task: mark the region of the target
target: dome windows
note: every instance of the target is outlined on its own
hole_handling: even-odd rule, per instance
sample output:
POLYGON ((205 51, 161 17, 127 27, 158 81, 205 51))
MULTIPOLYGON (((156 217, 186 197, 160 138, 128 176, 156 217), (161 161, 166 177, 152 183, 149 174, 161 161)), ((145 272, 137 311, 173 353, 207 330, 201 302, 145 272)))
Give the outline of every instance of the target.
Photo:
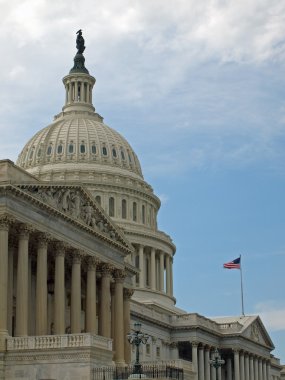
POLYGON ((145 205, 142 205, 142 223, 145 224, 145 205))
POLYGON ((84 143, 83 142, 80 146, 80 152, 81 154, 85 154, 86 152, 86 147, 84 143))
POLYGON ((112 156, 115 158, 117 158, 117 152, 115 148, 113 148, 112 151, 112 156))
POLYGON ((102 149, 102 154, 103 156, 107 156, 108 154, 106 146, 103 146, 102 149))
POLYGON ((122 202, 122 219, 126 219, 127 217, 127 203, 125 199, 123 199, 122 202))
POLYGON ((99 195, 98 194, 95 198, 97 203, 100 205, 101 205, 101 196, 99 195))
POLYGON ((135 202, 133 202, 133 221, 137 221, 137 203, 135 202))
POLYGON ((74 144, 72 143, 70 143, 68 147, 68 152, 69 154, 73 154, 74 152, 74 144))
POLYGON ((91 148, 91 152, 92 154, 96 154, 97 153, 97 149, 95 144, 92 144, 91 148))
POLYGON ((112 197, 110 197, 109 200, 109 215, 110 217, 114 217, 115 211, 115 199, 112 197))
POLYGON ((63 147, 61 143, 60 145, 58 145, 57 149, 57 153, 60 154, 64 153, 63 152, 63 147))
POLYGON ((34 147, 33 147, 30 152, 29 157, 30 161, 33 157, 34 151, 34 147))
POLYGON ((125 160, 125 154, 122 148, 121 151, 121 156, 122 160, 125 160))
POLYGON ((52 146, 50 145, 47 150, 47 155, 50 156, 52 152, 52 146))

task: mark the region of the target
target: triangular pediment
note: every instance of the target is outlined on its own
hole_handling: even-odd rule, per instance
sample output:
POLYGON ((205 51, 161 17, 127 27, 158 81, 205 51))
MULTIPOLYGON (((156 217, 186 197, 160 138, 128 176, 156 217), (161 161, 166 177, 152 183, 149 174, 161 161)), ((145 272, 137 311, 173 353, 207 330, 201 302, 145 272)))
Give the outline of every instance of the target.
POLYGON ((27 196, 31 197, 36 200, 38 204, 44 205, 50 208, 51 212, 59 214, 81 226, 105 240, 107 240, 116 245, 122 247, 128 252, 125 253, 130 253, 133 249, 130 243, 125 237, 123 233, 115 223, 109 218, 101 207, 97 203, 91 195, 85 189, 80 186, 72 186, 57 184, 50 185, 37 183, 35 184, 20 184, 14 185, 27 196))
POLYGON ((259 316, 255 316, 257 317, 252 317, 252 320, 242 333, 242 335, 259 344, 271 347, 274 347, 273 343, 270 338, 259 316))

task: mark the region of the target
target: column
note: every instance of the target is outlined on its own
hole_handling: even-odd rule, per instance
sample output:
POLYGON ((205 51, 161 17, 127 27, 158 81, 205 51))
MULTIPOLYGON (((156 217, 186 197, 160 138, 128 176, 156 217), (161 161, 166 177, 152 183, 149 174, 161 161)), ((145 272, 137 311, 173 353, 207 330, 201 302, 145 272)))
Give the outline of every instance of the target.
POLYGON ((198 344, 197 342, 193 342, 191 343, 192 347, 192 363, 194 372, 196 372, 194 379, 194 380, 198 380, 198 354, 197 350, 198 348, 198 344))
POLYGON ((131 363, 131 345, 128 341, 127 336, 130 332, 131 327, 130 324, 131 324, 130 319, 130 299, 134 292, 132 289, 124 288, 124 294, 123 292, 124 299, 123 304, 124 324, 124 357, 126 365, 131 363))
POLYGON ((250 375, 249 360, 249 356, 246 352, 245 357, 245 380, 250 380, 250 375))
POLYGON ((202 345, 200 345, 198 351, 198 358, 199 362, 198 369, 198 379, 201 380, 205 380, 204 377, 204 346, 202 345))
POLYGON ((115 313, 114 326, 114 333, 115 355, 114 359, 117 365, 125 365, 124 356, 124 319, 123 304, 124 300, 123 293, 123 285, 125 277, 124 271, 116 270, 114 274, 115 282, 115 288, 114 309, 115 313))
POLYGON ((240 369, 239 354, 239 350, 235 349, 234 352, 234 379, 236 380, 240 380, 240 369))
POLYGON ((205 374, 205 380, 210 380, 210 361, 209 363, 210 357, 210 351, 209 347, 206 347, 205 350, 205 372, 204 370, 205 374))
POLYGON ((266 364, 266 360, 263 360, 263 380, 267 380, 267 371, 266 364))
POLYGON ((89 95, 90 91, 90 84, 88 83, 86 83, 86 102, 89 103, 90 103, 89 95))
POLYGON ((99 321, 100 331, 100 335, 109 338, 111 337, 111 321, 110 298, 110 291, 111 271, 111 267, 107 264, 102 266, 101 273, 102 274, 101 281, 101 286, 100 309, 100 317, 99 321))
POLYGON ((266 377, 267 375, 266 380, 270 380, 270 368, 271 368, 270 364, 270 360, 268 360, 266 366, 266 377))
POLYGON ((245 375, 244 360, 244 353, 242 350, 240 353, 240 380, 245 380, 245 375))
POLYGON ((97 329, 96 328, 96 267, 98 263, 97 259, 93 257, 89 257, 87 263, 87 275, 86 298, 86 324, 85 329, 87 333, 96 334, 97 329))
MULTIPOLYGON (((11 337, 12 335, 12 331, 13 311, 13 306, 14 300, 13 302, 14 288, 14 258, 16 249, 16 245, 14 240, 10 239, 8 253, 8 295, 7 304, 8 310, 7 319, 8 317, 7 323, 8 333, 11 337)), ((0 256, 2 251, 0 247, 0 256)), ((0 274, 0 278, 2 278, 2 274, 0 274)), ((2 259, 0 259, 1 261, 0 262, 2 263, 2 259)), ((1 332, 1 327, 0 330, 1 332)))
POLYGON ((78 102, 78 84, 77 79, 74 83, 75 89, 75 96, 74 101, 77 102, 78 102))
POLYGON ((166 256, 166 291, 167 295, 171 295, 170 282, 170 258, 168 254, 166 256))
POLYGON ((37 260, 37 265, 36 288, 36 335, 47 335, 47 254, 48 242, 47 237, 43 234, 38 235, 37 260))
POLYGON ((256 356, 254 359, 254 380, 259 380, 259 376, 258 365, 258 359, 256 356))
POLYGON ((171 257, 170 260, 170 295, 173 296, 173 257, 171 257))
POLYGON ((70 81, 69 81, 67 85, 68 91, 68 104, 71 103, 72 95, 72 85, 70 81))
POLYGON ((58 243, 55 247, 55 275, 54 298, 54 334, 58 335, 65 334, 65 274, 65 252, 63 244, 58 243))
POLYGON ((217 374, 218 380, 222 379, 222 371, 221 367, 218 367, 217 372, 218 376, 217 374))
POLYGON ((18 256, 17 275, 17 283, 16 306, 16 336, 28 336, 28 271, 29 265, 28 254, 29 230, 25 227, 21 227, 19 234, 18 256))
POLYGON ((159 255, 160 261, 160 278, 159 276, 160 280, 160 291, 164 292, 164 252, 160 252, 160 257, 159 255))
MULTIPOLYGON (((211 366, 211 380, 216 380, 216 379, 217 375, 216 377, 217 372, 215 367, 213 366, 211 366)), ((211 358, 213 361, 214 357, 214 347, 213 350, 211 354, 211 358)))
POLYGON ((226 361, 227 377, 227 379, 225 380, 232 380, 232 360, 229 356, 226 361))
POLYGON ((250 380, 254 380, 254 359, 252 355, 250 355, 249 358, 249 378, 250 380))
MULTIPOLYGON (((1 262, 0 269, 0 280, 1 278, 0 285, 0 336, 4 336, 8 335, 7 313, 8 309, 7 307, 8 295, 8 246, 9 224, 9 220, 3 216, 0 221, 0 264, 1 262)), ((5 338, 0 340, 0 349, 1 351, 5 350, 5 338)))
POLYGON ((259 358, 258 363, 259 370, 258 368, 259 374, 259 380, 263 380, 263 371, 262 362, 262 358, 259 358))
POLYGON ((144 248, 141 244, 139 247, 139 267, 140 271, 139 278, 139 286, 140 288, 144 288, 145 283, 144 276, 144 248))
POLYGON ((72 258, 72 262, 71 295, 71 333, 76 334, 81 333, 81 260, 82 256, 78 253, 74 253, 72 258))
POLYGON ((156 253, 155 248, 152 247, 151 250, 151 283, 151 289, 154 290, 156 289, 156 264, 155 257, 156 253))

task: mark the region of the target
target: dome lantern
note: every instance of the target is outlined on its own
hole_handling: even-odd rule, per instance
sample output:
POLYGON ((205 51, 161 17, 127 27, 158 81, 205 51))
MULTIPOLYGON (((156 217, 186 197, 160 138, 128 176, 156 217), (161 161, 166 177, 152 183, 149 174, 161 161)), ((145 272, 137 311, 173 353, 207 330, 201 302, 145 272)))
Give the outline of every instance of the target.
POLYGON ((81 28, 77 33, 77 37, 76 42, 77 52, 74 58, 74 66, 70 71, 68 75, 63 78, 63 82, 66 90, 65 104, 62 110, 65 112, 70 111, 90 111, 94 113, 95 109, 92 103, 92 91, 96 80, 93 76, 89 75, 89 71, 85 68, 85 59, 83 55, 83 51, 85 50, 84 41, 81 28))

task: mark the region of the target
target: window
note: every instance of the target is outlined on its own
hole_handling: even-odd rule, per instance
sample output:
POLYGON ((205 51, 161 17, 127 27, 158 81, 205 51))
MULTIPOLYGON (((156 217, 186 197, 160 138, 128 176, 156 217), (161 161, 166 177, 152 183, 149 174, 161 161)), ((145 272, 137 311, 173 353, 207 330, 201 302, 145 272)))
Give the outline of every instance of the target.
POLYGON ((41 151, 42 153, 41 149, 41 147, 38 151, 37 156, 40 157, 41 155, 41 151))
POLYGON ((60 154, 61 154, 63 150, 63 146, 61 145, 60 144, 57 148, 57 153, 60 154))
POLYGON ((30 159, 32 159, 34 152, 34 148, 30 151, 29 158, 30 159))
POLYGON ((105 156, 107 156, 107 148, 104 146, 102 149, 102 154, 105 156))
POLYGON ((94 143, 91 147, 91 150, 92 154, 96 154, 96 146, 94 143))
POLYGON ((150 355, 150 344, 146 344, 146 354, 149 355, 150 355))
POLYGON ((51 155, 52 151, 52 146, 49 146, 47 150, 47 155, 51 155))
POLYGON ((80 147, 80 153, 83 154, 86 152, 86 148, 84 144, 81 144, 80 147))
POLYGON ((142 223, 145 224, 145 205, 142 205, 142 223))
POLYGON ((114 217, 115 201, 113 197, 110 197, 109 200, 109 215, 110 217, 114 217))
POLYGON ((112 149, 112 154, 115 159, 117 157, 117 153, 115 148, 112 149))
POLYGON ((68 151, 71 155, 74 151, 74 145, 73 144, 69 144, 68 151))
POLYGON ((97 203, 101 205, 101 196, 99 195, 98 194, 95 198, 97 202, 97 203))
POLYGON ((131 156, 128 152, 129 161, 131 164, 132 161, 131 156))
POLYGON ((133 221, 137 221, 137 203, 135 202, 133 202, 133 221))
POLYGON ((126 201, 124 198, 122 201, 122 219, 126 219, 127 215, 127 206, 126 201))
POLYGON ((121 150, 121 157, 124 161, 125 159, 125 155, 123 150, 121 150))
POLYGON ((160 347, 156 347, 156 356, 159 357, 160 357, 160 347))

